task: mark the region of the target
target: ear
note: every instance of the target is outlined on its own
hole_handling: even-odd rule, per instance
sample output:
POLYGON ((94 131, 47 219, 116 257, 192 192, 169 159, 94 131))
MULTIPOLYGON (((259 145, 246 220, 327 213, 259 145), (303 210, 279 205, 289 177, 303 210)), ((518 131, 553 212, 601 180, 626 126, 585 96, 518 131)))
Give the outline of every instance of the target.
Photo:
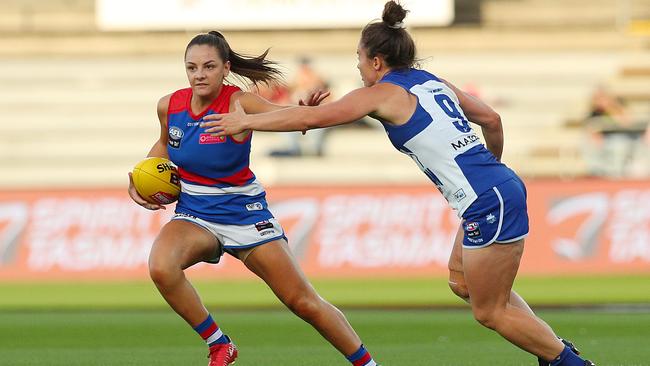
POLYGON ((379 71, 382 68, 383 64, 383 60, 379 57, 375 56, 374 58, 373 56, 373 68, 375 71, 379 71))
POLYGON ((230 61, 226 61, 226 63, 224 65, 224 77, 227 77, 229 74, 231 66, 231 62, 230 61))

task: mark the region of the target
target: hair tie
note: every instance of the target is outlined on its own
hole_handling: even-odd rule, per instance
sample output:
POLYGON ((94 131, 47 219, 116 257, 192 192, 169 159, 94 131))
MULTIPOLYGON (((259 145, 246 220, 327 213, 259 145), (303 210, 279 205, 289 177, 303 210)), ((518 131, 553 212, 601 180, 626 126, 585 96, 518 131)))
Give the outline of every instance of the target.
POLYGON ((387 25, 389 28, 394 29, 400 29, 404 28, 404 23, 402 22, 397 22, 393 25, 387 25))

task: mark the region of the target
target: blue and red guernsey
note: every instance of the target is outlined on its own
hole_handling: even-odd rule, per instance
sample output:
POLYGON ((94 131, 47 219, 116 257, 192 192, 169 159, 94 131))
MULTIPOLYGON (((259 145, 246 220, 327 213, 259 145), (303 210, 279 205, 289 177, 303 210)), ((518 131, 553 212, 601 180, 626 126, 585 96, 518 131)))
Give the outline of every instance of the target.
POLYGON ((176 212, 193 216, 216 223, 242 225, 254 224, 272 217, 265 199, 266 193, 249 167, 252 132, 242 141, 233 140, 232 136, 224 137, 217 137, 205 132, 199 125, 207 114, 228 113, 231 95, 241 89, 224 84, 219 96, 203 111, 196 116, 192 111, 190 105, 192 94, 191 88, 182 89, 173 93, 170 100, 167 119, 168 125, 168 144, 167 148, 170 160, 178 167, 181 180, 181 192, 176 208, 176 212))

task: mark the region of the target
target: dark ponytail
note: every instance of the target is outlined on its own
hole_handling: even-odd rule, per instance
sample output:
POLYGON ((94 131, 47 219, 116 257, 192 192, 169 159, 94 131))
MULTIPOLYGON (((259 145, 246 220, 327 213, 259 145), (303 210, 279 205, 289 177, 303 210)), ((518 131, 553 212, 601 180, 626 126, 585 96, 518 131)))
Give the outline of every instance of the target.
POLYGON ((408 68, 413 67, 416 62, 416 48, 413 40, 404 27, 403 21, 408 11, 402 7, 400 3, 391 0, 386 3, 383 12, 381 22, 373 22, 365 26, 362 31, 360 44, 365 50, 370 58, 380 55, 384 57, 384 59, 389 67, 396 69, 408 68))
POLYGON ((277 67, 277 63, 266 59, 269 49, 258 56, 249 56, 240 54, 232 50, 222 34, 216 31, 211 31, 206 34, 200 34, 194 37, 188 44, 185 51, 186 57, 189 48, 195 45, 211 45, 216 49, 224 63, 230 61, 231 66, 230 68, 231 72, 250 81, 254 84, 262 83, 269 84, 281 82, 282 77, 282 73, 277 67))

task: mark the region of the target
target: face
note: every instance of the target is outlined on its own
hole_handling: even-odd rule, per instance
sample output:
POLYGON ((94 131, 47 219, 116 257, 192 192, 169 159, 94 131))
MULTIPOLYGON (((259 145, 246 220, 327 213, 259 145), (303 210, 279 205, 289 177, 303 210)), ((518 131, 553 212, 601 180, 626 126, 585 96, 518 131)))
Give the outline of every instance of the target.
POLYGON ((218 93, 223 83, 224 78, 228 75, 230 68, 230 61, 224 63, 220 56, 216 48, 210 45, 195 45, 188 48, 185 58, 185 65, 187 77, 194 94, 201 97, 208 97, 213 96, 218 93))
POLYGON ((364 86, 369 87, 375 84, 379 80, 379 76, 377 68, 377 57, 371 58, 368 57, 366 49, 359 43, 357 50, 358 62, 357 67, 359 70, 364 86))

